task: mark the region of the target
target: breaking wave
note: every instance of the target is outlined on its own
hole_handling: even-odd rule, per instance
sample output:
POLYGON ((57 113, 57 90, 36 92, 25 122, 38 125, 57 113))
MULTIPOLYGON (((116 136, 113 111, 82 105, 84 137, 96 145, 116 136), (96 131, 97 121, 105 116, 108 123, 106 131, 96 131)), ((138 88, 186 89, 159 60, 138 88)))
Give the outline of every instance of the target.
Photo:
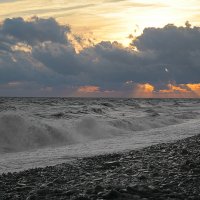
POLYGON ((28 99, 14 99, 2 101, 0 111, 0 153, 20 151, 24 151, 32 149, 36 149, 51 146, 58 146, 79 143, 87 143, 88 141, 109 138, 113 138, 118 136, 129 135, 133 136, 136 131, 142 131, 181 123, 189 119, 197 118, 200 116, 199 105, 199 101, 194 101, 194 102, 179 100, 176 106, 171 106, 177 102, 170 100, 166 101, 156 100, 111 100, 79 99, 75 100, 67 99, 28 99))
POLYGON ((60 144, 65 142, 70 138, 67 138, 63 131, 59 130, 55 128, 41 123, 16 114, 5 114, 0 116, 0 138, 1 136, 0 144, 0 151, 3 152, 7 152, 20 151, 35 148, 41 147, 49 145, 53 145, 60 144))
POLYGON ((54 146, 86 142, 90 140, 103 139, 111 136, 118 131, 108 125, 99 122, 95 119, 90 117, 86 117, 78 120, 76 122, 64 120, 56 121, 45 121, 33 119, 27 116, 8 113, 0 116, 0 153, 19 151, 22 151, 30 149, 34 149, 49 146, 54 146))
POLYGON ((77 120, 68 120, 64 119, 54 120, 44 120, 32 118, 28 116, 20 114, 8 113, 0 116, 0 153, 7 152, 22 151, 32 149, 40 148, 48 146, 54 146, 71 144, 78 143, 82 143, 93 140, 108 138, 110 138, 124 134, 131 134, 130 130, 131 131, 140 131, 163 126, 167 124, 173 124, 178 122, 171 119, 166 122, 166 120, 160 120, 156 122, 149 121, 149 119, 145 119, 129 120, 122 119, 107 121, 101 120, 91 116, 89 117, 84 117, 77 120))

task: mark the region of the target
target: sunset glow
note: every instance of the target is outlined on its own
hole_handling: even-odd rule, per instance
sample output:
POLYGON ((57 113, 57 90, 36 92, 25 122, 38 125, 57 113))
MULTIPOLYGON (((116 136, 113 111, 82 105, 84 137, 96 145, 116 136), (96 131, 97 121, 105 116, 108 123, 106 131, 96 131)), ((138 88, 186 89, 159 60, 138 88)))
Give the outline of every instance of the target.
POLYGON ((100 88, 96 86, 82 86, 78 88, 78 92, 81 93, 94 93, 99 92, 99 90, 100 88))
POLYGON ((128 90, 121 91, 115 90, 104 90, 97 86, 80 86, 76 91, 74 94, 77 96, 92 97, 96 97, 100 96, 105 97, 118 97, 125 96, 123 97, 142 98, 199 98, 200 96, 200 83, 188 84, 178 84, 174 85, 170 83, 165 86, 165 89, 156 89, 156 86, 153 85, 148 83, 139 84, 135 84, 133 83, 132 89, 128 90))
POLYGON ((142 98, 151 98, 153 97, 154 87, 154 86, 148 83, 144 83, 146 84, 137 84, 133 91, 133 97, 142 98))
POLYGON ((177 1, 168 0, 164 1, 160 0, 153 0, 149 1, 145 0, 141 0, 107 1, 99 0, 95 1, 89 0, 85 1, 53 0, 43 0, 41 1, 37 0, 33 1, 29 0, 12 0, 8 1, 0 1, 0 20, 9 17, 16 17, 20 16, 27 19, 32 16, 47 17, 53 17, 63 24, 69 24, 72 26, 73 30, 79 33, 83 33, 92 32, 94 35, 97 41, 106 40, 112 41, 116 40, 123 43, 124 45, 128 45, 130 41, 127 36, 133 32, 137 35, 140 34, 145 27, 160 27, 170 23, 174 23, 178 25, 183 25, 188 20, 195 25, 200 25, 200 20, 199 15, 200 3, 198 0, 188 1, 187 0, 177 1))
POLYGON ((186 199, 195 200, 200 198, 200 188, 197 180, 200 176, 200 92, 200 0, 0 0, 0 156, 0 188, 0 200, 57 199, 91 200, 104 199, 186 199), (196 156, 199 160, 193 160, 196 156))
POLYGON ((0 96, 58 96, 113 97, 154 98, 199 98, 200 90, 200 0, 189 1, 185 0, 165 0, 99 0, 95 1, 89 0, 85 1, 53 0, 19 0, 2 0, 0 4, 0 96))
POLYGON ((148 83, 144 83, 146 84, 138 84, 134 89, 133 93, 133 97, 142 98, 199 98, 200 96, 200 85, 199 83, 195 84, 182 84, 176 85, 170 84, 166 85, 166 89, 156 90, 154 86, 148 83))

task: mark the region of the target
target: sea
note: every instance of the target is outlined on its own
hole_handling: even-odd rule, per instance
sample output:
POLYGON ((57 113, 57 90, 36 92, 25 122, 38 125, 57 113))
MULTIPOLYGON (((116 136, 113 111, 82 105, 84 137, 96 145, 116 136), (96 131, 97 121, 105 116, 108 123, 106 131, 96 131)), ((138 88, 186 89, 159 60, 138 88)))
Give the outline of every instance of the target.
POLYGON ((165 143, 195 135, 200 133, 200 99, 150 99, 106 98, 10 98, 0 98, 0 173, 16 172, 32 168, 49 166, 72 161, 79 158, 98 155, 108 153, 128 151, 141 148, 160 143, 165 143))

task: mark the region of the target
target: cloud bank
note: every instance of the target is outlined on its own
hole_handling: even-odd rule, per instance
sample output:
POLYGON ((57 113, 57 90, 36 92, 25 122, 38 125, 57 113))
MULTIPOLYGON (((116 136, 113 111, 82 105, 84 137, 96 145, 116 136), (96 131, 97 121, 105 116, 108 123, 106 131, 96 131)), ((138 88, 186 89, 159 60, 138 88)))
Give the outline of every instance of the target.
POLYGON ((199 87, 200 77, 200 27, 192 27, 188 22, 184 28, 169 24, 161 28, 148 28, 144 29, 143 33, 132 41, 129 47, 125 47, 117 42, 104 41, 86 47, 83 44, 84 38, 73 34, 69 26, 64 26, 57 23, 55 19, 51 18, 45 19, 35 17, 30 20, 26 21, 22 18, 5 19, 0 26, 0 96, 21 96, 116 96, 139 97, 199 97, 200 93, 199 87), (85 47, 77 53, 76 44, 85 47))

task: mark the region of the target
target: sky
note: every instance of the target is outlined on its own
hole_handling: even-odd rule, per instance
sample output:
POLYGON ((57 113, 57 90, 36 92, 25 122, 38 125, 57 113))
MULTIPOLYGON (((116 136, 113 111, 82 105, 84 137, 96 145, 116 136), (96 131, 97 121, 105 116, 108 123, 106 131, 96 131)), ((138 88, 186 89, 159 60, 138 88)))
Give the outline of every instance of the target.
POLYGON ((0 0, 0 96, 56 96, 107 97, 166 98, 193 98, 200 97, 200 44, 200 8, 200 0, 194 0, 111 0, 76 0, 72 1, 66 0, 0 0))

